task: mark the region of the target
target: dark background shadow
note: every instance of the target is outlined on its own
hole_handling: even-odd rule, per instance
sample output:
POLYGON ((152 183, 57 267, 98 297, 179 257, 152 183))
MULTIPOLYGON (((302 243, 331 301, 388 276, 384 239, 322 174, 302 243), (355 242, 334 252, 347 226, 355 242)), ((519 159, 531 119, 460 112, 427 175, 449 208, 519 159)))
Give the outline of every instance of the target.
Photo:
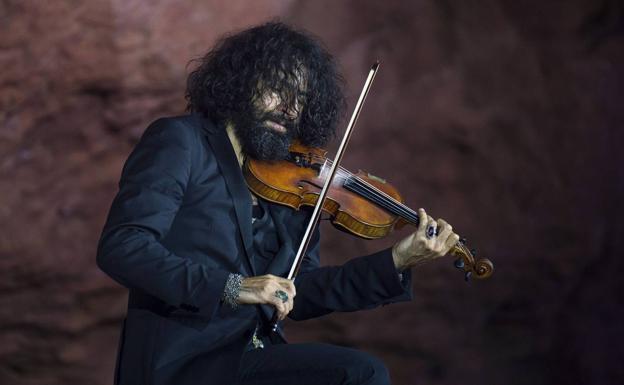
MULTIPOLYGON (((358 347, 378 355, 388 364, 395 384, 617 384, 624 379, 620 358, 624 356, 621 322, 624 308, 622 274, 624 174, 623 169, 624 8, 620 1, 393 1, 150 1, 0 1, 0 281, 0 384, 111 384, 119 326, 125 312, 126 292, 95 267, 95 247, 126 156, 149 122, 161 116, 180 114, 184 109, 183 93, 188 61, 204 53, 219 35, 277 17, 319 35, 336 56, 348 81, 350 109, 372 61, 380 58, 382 65, 345 158, 345 167, 370 171, 398 186, 408 204, 445 219, 497 265, 492 279, 466 285, 447 259, 415 270, 414 301, 366 312, 333 315, 317 320, 288 324, 292 341, 323 341, 358 347)), ((408 230, 382 241, 361 241, 324 226, 322 249, 325 263, 333 265, 391 244, 408 230)))

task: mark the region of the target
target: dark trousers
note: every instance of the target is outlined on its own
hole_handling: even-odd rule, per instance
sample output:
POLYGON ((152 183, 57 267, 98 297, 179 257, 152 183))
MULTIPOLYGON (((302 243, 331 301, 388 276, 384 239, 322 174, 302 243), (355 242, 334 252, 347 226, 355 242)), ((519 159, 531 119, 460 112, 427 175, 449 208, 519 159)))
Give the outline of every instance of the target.
POLYGON ((239 373, 240 385, 366 385, 390 385, 388 370, 380 360, 367 353, 353 349, 326 344, 310 343, 303 344, 283 344, 269 345, 262 349, 257 349, 246 352, 243 356, 239 373))

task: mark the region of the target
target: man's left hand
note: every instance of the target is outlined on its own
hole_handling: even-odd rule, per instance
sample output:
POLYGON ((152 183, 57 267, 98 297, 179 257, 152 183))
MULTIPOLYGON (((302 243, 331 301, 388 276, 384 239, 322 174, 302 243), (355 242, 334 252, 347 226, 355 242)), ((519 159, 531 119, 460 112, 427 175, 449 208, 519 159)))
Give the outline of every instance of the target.
POLYGON ((427 215, 424 209, 419 209, 418 213, 420 220, 418 228, 416 231, 394 245, 392 252, 395 266, 399 270, 407 269, 424 262, 428 260, 432 260, 446 255, 450 250, 459 240, 459 236, 452 231, 452 226, 442 219, 435 220, 431 217, 427 215))

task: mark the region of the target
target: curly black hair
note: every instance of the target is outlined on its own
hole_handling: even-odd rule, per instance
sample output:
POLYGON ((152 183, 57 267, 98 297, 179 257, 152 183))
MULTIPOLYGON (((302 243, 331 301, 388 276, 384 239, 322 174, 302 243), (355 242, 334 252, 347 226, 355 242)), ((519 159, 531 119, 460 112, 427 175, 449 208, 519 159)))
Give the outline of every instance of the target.
POLYGON ((188 76, 186 94, 187 110, 202 113, 218 123, 234 120, 238 116, 252 116, 254 102, 268 90, 275 92, 287 107, 301 105, 300 118, 296 136, 305 146, 324 146, 335 134, 336 125, 344 108, 344 80, 337 70, 336 63, 319 40, 307 33, 280 22, 271 22, 222 38, 204 57, 196 60, 200 63, 188 76))

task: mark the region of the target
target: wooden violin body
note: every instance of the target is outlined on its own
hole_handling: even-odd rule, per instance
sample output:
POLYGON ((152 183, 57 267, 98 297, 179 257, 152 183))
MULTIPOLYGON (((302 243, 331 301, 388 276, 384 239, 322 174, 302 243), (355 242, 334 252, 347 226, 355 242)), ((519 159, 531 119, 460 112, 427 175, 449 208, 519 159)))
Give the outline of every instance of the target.
MULTIPOLYGON (((308 153, 302 152, 309 150, 295 144, 291 149, 291 154, 300 157, 293 162, 282 162, 278 168, 274 163, 252 161, 247 163, 245 175, 248 186, 253 192, 267 200, 288 206, 297 210, 303 206, 314 206, 325 179, 322 172, 323 163, 313 163, 315 159, 323 159, 325 154, 321 150, 313 149, 308 153)), ((397 216, 390 213, 378 206, 370 204, 368 200, 360 195, 344 188, 345 179, 343 175, 337 175, 332 182, 327 198, 324 203, 323 210, 331 216, 334 225, 350 233, 366 239, 373 239, 382 238, 389 234, 400 220, 397 216)), ((360 171, 355 176, 387 194, 402 203, 401 197, 395 188, 380 179, 360 171)))
MULTIPOLYGON (((375 239, 387 236, 393 229, 409 223, 417 226, 419 221, 417 213, 403 204, 403 199, 397 190, 384 180, 362 171, 353 174, 344 169, 340 169, 332 181, 322 209, 331 216, 334 226, 357 236, 367 239, 375 239)), ((331 160, 327 158, 324 150, 306 147, 296 143, 291 146, 289 159, 277 162, 267 162, 252 160, 246 161, 244 167, 244 175, 249 188, 257 195, 267 200, 290 207, 297 210, 304 206, 314 206, 324 183, 331 160)), ((465 272, 467 279, 472 275, 478 278, 488 278, 493 272, 493 264, 487 259, 474 260, 474 253, 467 248, 464 241, 460 241, 449 252, 458 259, 454 265, 465 272)))

